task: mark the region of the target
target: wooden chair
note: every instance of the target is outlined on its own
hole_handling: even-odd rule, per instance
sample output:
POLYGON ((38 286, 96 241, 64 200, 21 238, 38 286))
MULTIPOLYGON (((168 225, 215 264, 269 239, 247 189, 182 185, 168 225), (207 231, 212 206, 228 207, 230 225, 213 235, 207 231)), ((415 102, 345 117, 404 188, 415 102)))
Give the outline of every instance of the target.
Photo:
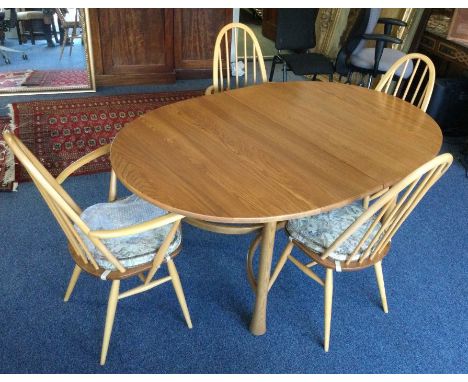
POLYGON ((259 43, 253 31, 247 26, 241 23, 230 23, 223 27, 218 34, 215 44, 213 59, 213 84, 206 89, 205 94, 212 94, 239 87, 257 83, 257 81, 262 83, 267 82, 267 76, 263 57, 259 43), (239 52, 239 30, 243 32, 243 43, 239 52), (251 51, 252 69, 251 74, 248 65, 249 55, 251 51), (231 36, 234 36, 234 45, 231 47, 231 36), (239 56, 243 56, 243 61, 239 61, 239 56), (243 80, 240 79, 243 71, 243 80), (257 76, 257 64, 259 73, 257 76), (233 75, 234 80, 230 79, 233 75), (241 62, 244 68, 241 68, 241 62))
MULTIPOLYGON (((418 53, 412 53, 402 57, 394 63, 380 80, 375 89, 377 91, 382 91, 387 94, 391 91, 393 96, 401 96, 402 99, 409 101, 413 106, 417 100, 416 106, 426 112, 428 105, 430 101, 434 86, 436 73, 434 65, 428 56, 418 53), (420 79, 417 86, 412 88, 413 81, 418 70, 422 70, 420 79), (393 88, 390 86, 396 77, 397 82, 393 88), (427 74, 428 76, 425 86, 422 86, 427 74), (411 61, 416 59, 416 64, 411 61), (423 63, 420 68, 421 60, 423 63), (404 79, 411 76, 408 80, 404 79)), ((387 189, 378 193, 368 196, 363 199, 363 205, 367 208, 371 200, 375 199, 382 195, 387 189)))
MULTIPOLYGON (((329 346, 333 287, 333 271, 355 271, 374 266, 384 313, 388 312, 382 268, 382 260, 389 252, 391 240, 402 224, 434 183, 446 172, 453 160, 452 154, 442 154, 417 169, 392 187, 366 209, 359 202, 322 214, 288 221, 285 228, 290 240, 283 252, 270 279, 269 288, 273 285, 287 260, 289 260, 304 273, 324 287, 324 349, 328 352, 329 346), (293 247, 298 247, 307 258, 307 263, 302 262, 291 254, 293 247), (310 269, 318 265, 324 266, 327 276, 323 279, 310 269)), ((247 259, 247 270, 252 287, 257 288, 252 265, 256 247, 260 239, 258 235, 252 244, 247 259)))
POLYGON ((74 21, 66 21, 65 17, 60 8, 55 9, 60 22, 61 28, 64 30, 63 35, 61 51, 59 60, 61 60, 64 52, 65 46, 68 40, 70 45, 69 56, 71 56, 73 45, 74 39, 78 37, 77 31, 81 26, 80 12, 79 9, 76 9, 75 17, 74 21))
POLYGON ((434 65, 430 58, 420 53, 412 53, 404 56, 397 60, 382 77, 374 90, 385 92, 387 94, 391 91, 393 96, 397 96, 402 93, 401 98, 410 102, 426 112, 433 90, 435 81, 436 73, 434 65), (419 81, 413 85, 413 81, 418 72, 422 74, 419 81), (393 90, 390 90, 392 82, 396 77, 398 80, 393 90), (412 67, 412 73, 410 78, 406 80, 403 79, 411 73, 412 67), (411 63, 412 59, 417 62, 411 63))
POLYGON ((76 264, 63 300, 68 301, 82 271, 112 282, 108 303, 100 363, 105 364, 116 309, 118 300, 146 291, 171 280, 188 327, 193 328, 179 277, 173 259, 181 250, 181 241, 180 226, 182 215, 166 212, 138 198, 134 195, 124 199, 116 200, 116 175, 112 170, 109 192, 108 203, 99 203, 82 211, 61 185, 71 174, 84 165, 104 155, 109 155, 110 145, 104 146, 86 155, 68 167, 55 179, 19 139, 10 132, 4 131, 3 136, 17 158, 26 169, 68 239, 68 247, 72 257, 76 264), (135 276, 139 277, 143 284, 119 293, 120 281, 135 276), (152 279, 164 261, 168 265, 169 276, 157 279, 152 279), (142 219, 151 215, 151 219, 142 219), (131 220, 133 224, 124 224, 131 220))

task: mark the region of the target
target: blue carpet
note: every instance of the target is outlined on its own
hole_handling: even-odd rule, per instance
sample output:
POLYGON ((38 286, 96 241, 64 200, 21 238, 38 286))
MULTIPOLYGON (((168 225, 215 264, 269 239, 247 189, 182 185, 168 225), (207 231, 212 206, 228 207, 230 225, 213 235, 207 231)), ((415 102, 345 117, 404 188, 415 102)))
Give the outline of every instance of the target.
MULTIPOLYGON (((387 316, 382 312, 373 270, 336 275, 330 351, 327 355, 322 349, 323 305, 322 289, 288 263, 270 293, 268 309, 268 332, 259 338, 251 335, 248 329, 254 298, 245 276, 245 256, 251 236, 236 237, 211 234, 184 224, 184 250, 176 260, 194 325, 192 331, 186 327, 172 288, 168 283, 141 295, 119 301, 106 367, 99 367, 99 358, 109 284, 87 275, 82 275, 69 302, 62 300, 73 266, 63 235, 31 182, 21 184, 18 193, 0 193, 1 242, 0 269, 0 373, 344 373, 468 373, 468 294, 467 261, 468 181, 461 166, 455 162, 448 172, 428 194, 395 237, 390 254, 383 263, 390 312, 387 316)), ((82 206, 104 200, 109 174, 72 177, 66 187, 82 206)), ((286 243, 284 233, 277 237, 275 258, 286 243)), ((122 282, 122 288, 130 287, 134 281, 122 282)))
POLYGON ((19 45, 17 38, 6 38, 4 46, 24 52, 28 55, 28 60, 23 60, 20 53, 6 52, 12 64, 5 64, 3 60, 0 60, 0 72, 27 70, 27 69, 42 70, 65 70, 82 69, 86 68, 84 45, 81 44, 81 38, 75 38, 71 56, 69 54, 70 46, 66 46, 61 61, 60 58, 61 46, 57 44, 54 48, 48 48, 46 40, 36 40, 36 44, 32 45, 29 39, 25 44, 19 45))

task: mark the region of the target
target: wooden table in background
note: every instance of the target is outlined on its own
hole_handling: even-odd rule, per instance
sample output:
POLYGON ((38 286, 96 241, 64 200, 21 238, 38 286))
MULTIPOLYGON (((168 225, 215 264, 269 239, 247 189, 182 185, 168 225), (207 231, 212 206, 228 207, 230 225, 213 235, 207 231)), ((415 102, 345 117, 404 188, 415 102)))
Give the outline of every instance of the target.
POLYGON ((166 106, 150 112, 130 123, 118 134, 111 147, 111 161, 119 179, 132 192, 163 209, 205 221, 223 223, 264 223, 256 295, 256 302, 250 329, 256 336, 265 333, 268 284, 277 222, 319 213, 339 207, 389 186, 438 154, 443 136, 435 121, 419 109, 395 97, 355 86, 321 82, 292 82, 288 83, 270 83, 188 100, 166 106))

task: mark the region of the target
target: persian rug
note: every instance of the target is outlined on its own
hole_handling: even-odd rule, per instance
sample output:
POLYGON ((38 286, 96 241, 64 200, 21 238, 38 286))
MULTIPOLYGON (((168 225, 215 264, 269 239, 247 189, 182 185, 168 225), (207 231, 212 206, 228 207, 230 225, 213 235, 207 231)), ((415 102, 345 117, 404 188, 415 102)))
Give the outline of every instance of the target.
POLYGON ((69 87, 78 88, 89 88, 89 84, 88 75, 86 70, 50 70, 48 71, 34 70, 21 85, 25 87, 60 87, 65 88, 69 87))
POLYGON ((10 123, 10 117, 4 116, 0 116, 0 191, 11 191, 16 189, 17 184, 15 181, 14 170, 15 172, 15 160, 13 154, 4 140, 2 135, 4 130, 8 130, 11 128, 10 123))
POLYGON ((0 72, 0 91, 9 91, 14 92, 16 88, 22 86, 24 82, 28 79, 32 72, 30 69, 26 71, 4 72, 0 72))
MULTIPOLYGON (((13 128, 24 143, 40 160, 45 167, 56 177, 63 169, 84 155, 106 144, 111 143, 116 134, 129 122, 149 111, 168 104, 202 95, 204 90, 190 91, 163 93, 137 94, 102 97, 103 96, 58 100, 54 100, 13 103, 9 105, 13 128)), ((108 158, 100 158, 79 169, 74 175, 86 174, 109 171, 110 165, 108 158)), ((26 171, 17 162, 14 174, 10 174, 10 178, 1 180, 1 183, 18 182, 26 181, 30 179, 26 171)))

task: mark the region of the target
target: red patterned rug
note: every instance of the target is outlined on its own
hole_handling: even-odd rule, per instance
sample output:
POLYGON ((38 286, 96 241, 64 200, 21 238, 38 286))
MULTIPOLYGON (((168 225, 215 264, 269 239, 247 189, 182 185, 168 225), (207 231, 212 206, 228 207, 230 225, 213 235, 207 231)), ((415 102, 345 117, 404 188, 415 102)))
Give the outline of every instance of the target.
POLYGON ((3 139, 2 134, 4 130, 10 129, 10 117, 0 116, 0 191, 10 191, 16 189, 15 176, 15 162, 14 157, 11 151, 3 139))
POLYGON ((15 88, 19 87, 24 84, 24 83, 32 73, 30 69, 26 71, 4 72, 0 72, 0 90, 3 91, 12 92, 16 91, 15 88))
POLYGON ((88 74, 86 70, 54 70, 46 71, 34 70, 22 84, 22 86, 29 87, 58 87, 89 88, 88 74))
MULTIPOLYGON (((35 154, 52 174, 56 176, 67 166, 89 152, 112 141, 115 136, 124 125, 148 111, 168 104, 202 95, 202 90, 193 91, 145 94, 138 94, 103 97, 93 97, 58 100, 12 103, 10 107, 16 132, 22 140, 35 154)), ((80 169, 75 175, 86 174, 108 171, 111 166, 106 158, 101 158, 80 169)), ((15 181, 24 181, 29 180, 27 173, 18 163, 15 170, 14 179, 0 179, 0 184, 15 181)))

